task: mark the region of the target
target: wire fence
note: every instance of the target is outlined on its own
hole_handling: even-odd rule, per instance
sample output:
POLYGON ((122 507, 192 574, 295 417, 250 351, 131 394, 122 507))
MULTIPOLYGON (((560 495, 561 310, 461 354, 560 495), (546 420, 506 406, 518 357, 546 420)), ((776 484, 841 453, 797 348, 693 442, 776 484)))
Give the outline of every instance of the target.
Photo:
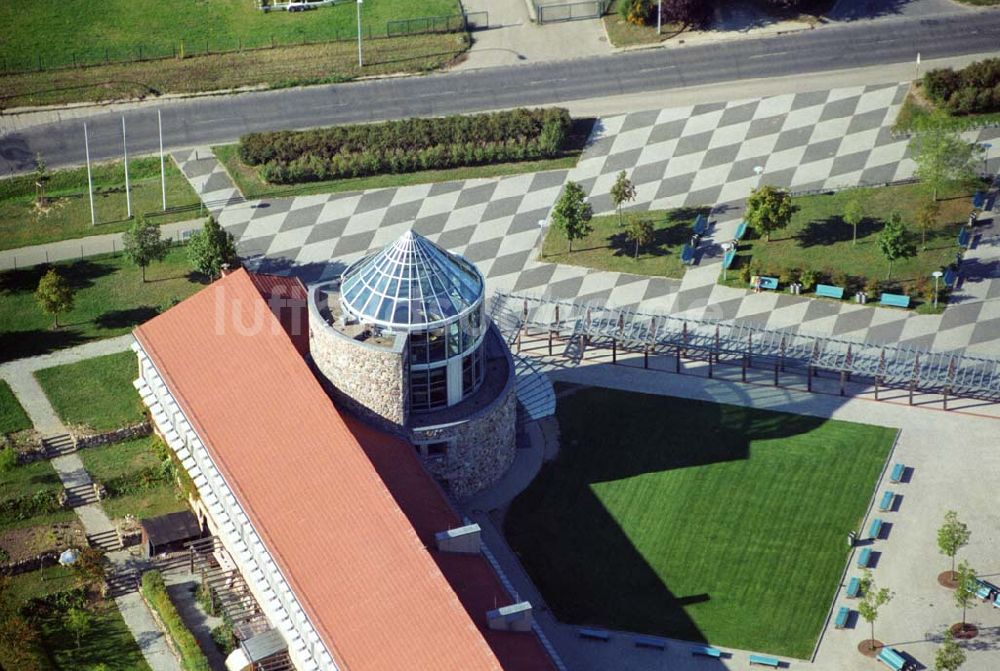
POLYGON ((599 18, 607 12, 612 0, 587 0, 572 2, 561 2, 553 3, 547 0, 535 0, 534 5, 538 24, 594 18, 599 18))
MULTIPOLYGON (((104 46, 61 55, 27 54, 21 57, 0 56, 0 74, 13 74, 121 64, 274 49, 284 47, 324 44, 357 40, 358 34, 354 28, 338 28, 324 39, 280 39, 273 36, 263 36, 199 41, 189 40, 172 43, 139 43, 116 47, 104 46)), ((383 39, 416 35, 467 31, 485 28, 489 25, 487 12, 474 12, 454 15, 388 21, 382 28, 373 28, 370 24, 362 27, 362 38, 367 39, 383 39)))

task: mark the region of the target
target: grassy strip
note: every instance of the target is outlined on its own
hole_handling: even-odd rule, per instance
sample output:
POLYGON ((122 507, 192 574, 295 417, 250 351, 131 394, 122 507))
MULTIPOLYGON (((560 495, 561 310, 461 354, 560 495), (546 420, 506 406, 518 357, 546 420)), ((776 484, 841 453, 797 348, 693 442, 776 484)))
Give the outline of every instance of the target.
POLYGON ((134 327, 202 288, 203 278, 191 272, 185 248, 179 246, 171 249, 164 261, 152 264, 147 270, 147 283, 141 283, 139 268, 130 265, 122 256, 105 255, 52 265, 77 289, 74 309, 61 317, 62 328, 52 329, 53 319, 41 311, 33 294, 46 267, 42 266, 0 273, 0 362, 45 353, 95 340, 129 333, 134 327))
POLYGON ((176 486, 171 482, 149 487, 140 493, 122 495, 102 500, 102 506, 106 514, 112 519, 120 519, 128 515, 132 515, 141 520, 166 514, 188 510, 187 504, 176 486))
MULTIPOLYGON (((908 93, 897 115, 893 128, 894 132, 913 132, 927 123, 937 107, 920 94, 921 84, 917 83, 913 89, 908 93)), ((945 111, 936 123, 947 129, 958 131, 974 130, 992 124, 1000 124, 1000 112, 954 116, 945 111)))
POLYGON ((678 36, 684 33, 687 28, 681 24, 665 23, 661 26, 661 34, 657 34, 655 21, 650 25, 636 25, 628 22, 619 14, 618 7, 620 0, 615 0, 610 6, 608 11, 602 19, 611 45, 615 47, 621 47, 650 44, 655 44, 678 36))
POLYGON ((18 466, 7 472, 0 474, 0 530, 7 530, 73 520, 75 516, 72 510, 63 509, 59 506, 57 496, 63 488, 62 482, 49 462, 44 460, 18 466))
POLYGON ((0 379, 0 435, 12 433, 32 428, 33 424, 17 398, 6 381, 0 379))
POLYGON ((504 525, 508 540, 560 621, 594 625, 804 658, 811 653, 848 555, 843 533, 858 527, 895 436, 893 429, 683 399, 588 387, 560 397, 557 413, 564 449, 511 505, 504 525))
POLYGON ((119 353, 88 359, 74 363, 38 370, 34 374, 62 421, 69 425, 83 426, 94 431, 106 431, 141 422, 145 416, 142 403, 131 382, 138 376, 136 358, 130 350, 119 353))
POLYGON ((597 216, 590 220, 594 231, 585 238, 574 242, 574 250, 569 253, 569 245, 562 231, 551 225, 546 232, 542 251, 543 261, 582 266, 601 270, 636 274, 679 278, 683 276, 686 268, 680 261, 680 250, 691 237, 693 223, 699 213, 707 214, 708 208, 682 208, 671 210, 654 210, 643 212, 624 212, 625 226, 620 226, 617 214, 597 216), (628 221, 646 219, 653 221, 655 230, 653 243, 642 248, 636 259, 634 244, 628 241, 625 232, 628 221))
POLYGON ((594 123, 595 119, 575 119, 563 150, 558 157, 535 161, 525 161, 439 170, 431 170, 399 174, 391 174, 290 185, 271 184, 262 179, 255 167, 244 164, 239 157, 237 144, 214 146, 213 151, 245 198, 252 199, 349 192, 432 183, 508 176, 554 170, 568 170, 575 166, 581 155, 594 123))
POLYGON ((452 61, 469 47, 465 34, 437 34, 374 40, 365 43, 365 66, 358 68, 356 44, 348 42, 316 44, 162 60, 0 76, 0 108, 80 102, 143 98, 167 93, 182 94, 255 86, 270 88, 349 81, 359 77, 428 72, 439 68, 452 61))
POLYGON ((156 570, 144 572, 141 582, 141 591, 146 600, 157 614, 167 631, 166 632, 180 652, 182 668, 186 671, 210 671, 208 661, 198 644, 197 640, 184 623, 170 599, 162 575, 156 570))
MULTIPOLYGON (((36 205, 35 176, 31 174, 0 181, 0 249, 11 249, 61 240, 125 231, 132 222, 126 218, 127 212, 123 161, 93 165, 95 194, 94 203, 98 226, 92 226, 87 191, 87 176, 85 167, 51 172, 45 193, 50 202, 42 208, 36 205)), ((130 159, 129 170, 133 212, 159 224, 188 220, 197 216, 199 197, 172 160, 165 162, 168 211, 163 212, 159 157, 130 159)))

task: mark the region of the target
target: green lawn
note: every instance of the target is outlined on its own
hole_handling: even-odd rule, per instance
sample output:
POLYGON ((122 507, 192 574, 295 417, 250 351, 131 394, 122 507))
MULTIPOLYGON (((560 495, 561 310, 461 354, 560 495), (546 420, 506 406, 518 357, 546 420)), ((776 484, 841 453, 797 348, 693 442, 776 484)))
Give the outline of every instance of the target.
POLYGON ((136 356, 131 350, 89 359, 78 362, 40 370, 34 374, 62 421, 69 425, 81 425, 97 431, 110 430, 141 422, 146 417, 141 400, 131 382, 138 377, 136 356))
MULTIPOLYGON (((42 460, 18 466, 9 472, 0 474, 0 510, 10 501, 29 499, 35 496, 46 497, 57 494, 63 487, 58 475, 48 461, 42 460)), ((76 518, 72 510, 62 509, 50 512, 42 512, 20 520, 11 516, 0 514, 0 529, 15 529, 67 521, 76 518)))
MULTIPOLYGON (((6 68, 37 67, 39 55, 44 67, 137 58, 141 45, 143 57, 170 55, 182 51, 187 54, 264 46, 273 43, 285 45, 353 37, 356 32, 356 6, 350 2, 305 13, 261 12, 252 0, 216 0, 193 3, 187 0, 34 0, 30 3, 0 2, 0 24, 18 28, 8 31, 0 45, 0 61, 6 68)), ((363 4, 362 24, 373 36, 386 33, 386 21, 418 17, 455 15, 460 12, 458 0, 369 0, 363 4)))
POLYGON ((77 289, 74 309, 60 318, 61 328, 53 329, 53 319, 42 312, 33 295, 45 268, 41 266, 0 273, 0 362, 44 353, 94 340, 128 333, 138 324, 143 322, 203 287, 202 278, 191 272, 185 247, 173 247, 164 261, 152 264, 147 270, 147 283, 141 283, 139 269, 131 265, 120 255, 106 255, 90 257, 79 261, 53 264, 77 289))
POLYGON ((179 489, 171 483, 166 483, 147 490, 140 494, 133 494, 105 499, 102 504, 106 514, 112 519, 121 519, 127 514, 133 515, 139 520, 189 509, 182 496, 179 489))
MULTIPOLYGON (((95 190, 94 204, 98 226, 92 226, 85 168, 62 170, 51 173, 46 195, 50 201, 43 209, 35 205, 35 175, 26 175, 0 181, 0 249, 9 249, 61 240, 124 231, 130 226, 124 187, 124 163, 120 161, 93 166, 92 173, 95 190)), ((172 160, 165 161, 168 211, 163 213, 159 158, 142 158, 129 161, 129 172, 133 209, 135 215, 145 215, 154 223, 167 223, 197 218, 199 198, 172 160)))
POLYGON ((937 224, 928 231, 926 251, 922 249, 917 214, 924 191, 919 183, 899 186, 850 189, 830 195, 818 195, 793 198, 796 209, 789 228, 774 232, 770 243, 761 238, 745 240, 728 275, 729 285, 746 287, 739 277, 739 269, 749 263, 766 275, 777 276, 792 269, 812 270, 820 274, 821 281, 847 287, 849 296, 871 279, 883 282, 883 289, 912 295, 914 307, 925 299, 925 291, 931 284, 930 273, 954 261, 958 249, 957 234, 971 210, 971 193, 963 189, 941 194, 941 211, 937 224), (893 210, 900 211, 917 255, 894 262, 890 282, 885 282, 889 265, 877 246, 877 236, 884 225, 884 219, 893 210), (852 228, 840 218, 847 203, 854 198, 861 199, 868 217, 858 226, 858 244, 852 245, 852 228))
POLYGON ((23 408, 6 381, 0 379, 0 435, 12 433, 32 428, 32 423, 23 408))
POLYGON ((573 242, 573 251, 569 252, 568 243, 562 231, 555 226, 549 226, 543 244, 542 260, 555 263, 582 266, 603 270, 635 274, 681 278, 686 268, 680 261, 680 249, 691 239, 693 223, 698 214, 708 214, 708 208, 680 208, 672 210, 652 210, 644 212, 624 212, 625 226, 620 226, 617 214, 597 216, 591 220, 593 231, 588 237, 573 242), (638 258, 634 258, 634 244, 627 241, 625 234, 627 223, 633 219, 648 219, 654 223, 655 235, 653 243, 641 249, 638 258))
POLYGON ((891 429, 673 398, 588 387, 560 398, 557 411, 561 434, 559 455, 511 505, 505 521, 506 536, 555 614, 564 622, 595 625, 804 658, 811 653, 847 559, 846 532, 858 527, 895 436, 891 429))

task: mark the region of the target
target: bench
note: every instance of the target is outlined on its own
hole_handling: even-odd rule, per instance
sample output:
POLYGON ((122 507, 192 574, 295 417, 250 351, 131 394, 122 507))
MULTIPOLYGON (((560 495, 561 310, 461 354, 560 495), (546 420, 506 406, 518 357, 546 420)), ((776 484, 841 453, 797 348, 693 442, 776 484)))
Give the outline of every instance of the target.
POLYGON ((722 653, 720 649, 708 646, 697 646, 690 649, 693 656, 703 656, 717 659, 721 659, 722 653))
POLYGON ((958 272, 952 269, 949 269, 945 271, 943 279, 944 285, 949 288, 954 288, 957 282, 959 276, 958 272))
POLYGON ((666 640, 656 637, 641 635, 637 635, 633 637, 634 646, 641 647, 653 648, 661 650, 665 650, 667 646, 666 640))
POLYGON ((752 276, 750 285, 753 289, 755 282, 759 279, 761 289, 765 289, 776 290, 778 287, 778 279, 773 277, 761 276, 752 276))
POLYGON ((759 665, 774 668, 780 668, 780 661, 776 658, 755 654, 751 654, 749 658, 750 665, 759 665))
POLYGON ((962 228, 958 236, 958 243, 960 247, 967 247, 971 238, 971 230, 967 228, 962 228))
POLYGON ((988 599, 993 590, 987 585, 981 585, 976 592, 976 596, 981 599, 986 600, 988 599))
POLYGON ((819 297, 823 297, 837 299, 842 299, 844 292, 843 288, 830 285, 821 284, 817 284, 815 288, 815 295, 819 297))
POLYGON ((879 661, 885 664, 895 671, 903 671, 907 666, 906 658, 905 660, 897 651, 887 646, 882 648, 877 657, 879 661))
POLYGON ((610 640, 610 636, 609 632, 603 630, 590 628, 578 628, 578 634, 580 637, 594 640, 598 640, 606 642, 610 640))
POLYGON ((689 244, 685 244, 682 249, 681 254, 681 262, 686 265, 690 265, 694 263, 695 257, 695 248, 689 244))
POLYGON ((856 598, 860 595, 861 580, 856 576, 850 579, 846 592, 847 598, 856 598))
POLYGON ((993 603, 993 607, 1000 608, 1000 593, 996 598, 993 603))
POLYGON ((972 204, 973 208, 978 209, 982 209, 985 203, 986 199, 986 192, 981 190, 975 192, 972 200, 972 204))
POLYGON ((882 293, 880 299, 880 305, 892 307, 907 308, 909 307, 910 300, 909 296, 886 293, 882 293))
POLYGON ((864 547, 859 553, 857 561, 857 566, 860 568, 867 568, 871 557, 871 547, 864 547))
POLYGON ((894 491, 888 491, 888 490, 884 493, 880 502, 879 509, 880 511, 885 512, 890 511, 895 497, 894 491))
POLYGON ((741 220, 737 227, 734 239, 738 241, 743 239, 747 229, 747 224, 745 220, 741 220))
POLYGON ((891 472, 890 481, 894 483, 900 483, 901 480, 905 472, 905 466, 901 463, 896 463, 891 472))
POLYGON ((696 218, 695 222, 693 226, 693 232, 697 235, 702 236, 707 232, 708 226, 708 220, 703 214, 699 214, 696 218))
POLYGON ((882 522, 881 518, 876 518, 872 520, 869 531, 869 537, 874 540, 878 539, 880 535, 883 522, 882 522))
POLYGON ((736 254, 736 249, 731 249, 724 254, 723 261, 723 268, 728 269, 730 268, 732 263, 735 258, 736 254))
POLYGON ((834 623, 835 628, 842 629, 847 626, 850 610, 847 606, 841 606, 837 613, 834 623))

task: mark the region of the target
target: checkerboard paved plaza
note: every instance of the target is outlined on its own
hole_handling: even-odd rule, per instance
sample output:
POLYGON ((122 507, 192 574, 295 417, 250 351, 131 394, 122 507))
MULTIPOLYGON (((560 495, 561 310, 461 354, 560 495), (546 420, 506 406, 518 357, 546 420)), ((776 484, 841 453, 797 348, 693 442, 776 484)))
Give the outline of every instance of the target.
MULTIPOLYGON (((324 195, 241 202, 218 163, 206 157, 205 150, 175 156, 222 223, 237 236, 242 254, 255 258, 261 270, 296 272, 308 282, 335 276, 351 261, 392 241, 409 227, 478 264, 491 288, 528 292, 556 297, 725 319, 745 320, 769 326, 854 339, 1000 356, 1000 290, 997 228, 983 229, 978 246, 967 255, 968 278, 943 316, 921 316, 910 312, 807 299, 779 293, 754 294, 717 285, 718 248, 713 241, 731 239, 746 195, 759 181, 800 190, 880 183, 913 176, 914 162, 906 156, 907 138, 893 138, 890 129, 906 91, 905 84, 849 88, 640 112, 600 119, 590 145, 574 170, 376 190, 346 195, 324 195), (613 210, 608 193, 617 171, 628 170, 638 189, 636 210, 712 204, 714 225, 703 258, 681 281, 591 270, 537 260, 542 221, 568 178, 583 184, 597 213, 613 210)), ((1000 129, 988 129, 968 134, 969 141, 992 142, 991 159, 1000 158, 1000 129)))

